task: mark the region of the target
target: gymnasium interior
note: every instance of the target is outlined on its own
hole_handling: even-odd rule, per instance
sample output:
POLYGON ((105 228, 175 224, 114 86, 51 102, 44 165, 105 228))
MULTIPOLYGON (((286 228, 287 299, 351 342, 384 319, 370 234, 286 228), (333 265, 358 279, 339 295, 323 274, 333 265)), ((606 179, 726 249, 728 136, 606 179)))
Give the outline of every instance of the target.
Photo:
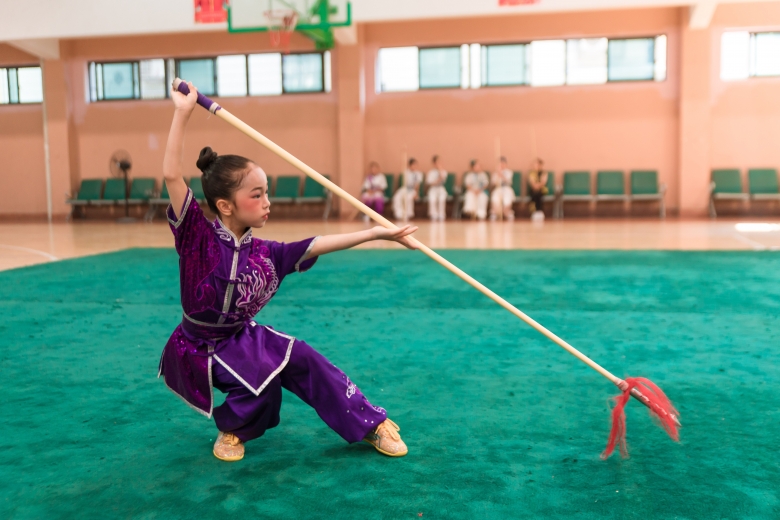
MULTIPOLYGON (((0 294, 4 392, 0 430, 0 518, 316 518, 373 519, 528 518, 780 518, 776 446, 780 430, 780 183, 780 1, 704 0, 176 0, 1 1, 0 26, 0 294), (367 444, 346 444, 294 395, 285 392, 280 425, 248 445, 244 460, 226 464, 209 453, 217 432, 213 423, 182 405, 157 377, 161 349, 182 316, 177 258, 162 167, 173 110, 171 86, 177 76, 358 200, 372 162, 387 179, 383 215, 391 224, 420 226, 414 237, 620 378, 643 375, 661 386, 680 414, 679 443, 669 438, 636 399, 625 406, 630 456, 601 459, 618 388, 423 254, 381 240, 321 258, 311 272, 290 276, 256 321, 305 339, 342 369, 399 424, 410 454, 397 460, 379 456, 367 444), (511 171, 512 213, 478 217, 463 210, 472 160, 490 175, 503 156, 511 171), (426 182, 414 186, 413 214, 398 220, 392 202, 412 158, 428 173, 435 155, 447 171, 445 220, 430 220, 426 182), (542 220, 532 218, 529 176, 541 158, 546 176, 542 220)), ((209 217, 196 160, 202 147, 250 158, 267 174, 272 217, 254 237, 283 242, 371 228, 359 207, 207 111, 194 108, 184 147, 184 178, 209 217)))

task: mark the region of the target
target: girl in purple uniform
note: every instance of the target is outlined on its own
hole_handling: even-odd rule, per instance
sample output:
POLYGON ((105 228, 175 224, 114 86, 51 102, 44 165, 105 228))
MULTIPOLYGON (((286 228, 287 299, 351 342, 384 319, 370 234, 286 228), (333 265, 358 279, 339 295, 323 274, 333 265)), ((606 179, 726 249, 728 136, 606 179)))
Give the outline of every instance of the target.
POLYGON ((172 89, 175 111, 162 167, 171 202, 167 213, 179 257, 181 299, 184 315, 162 352, 159 371, 167 386, 193 409, 215 420, 219 433, 212 452, 220 460, 233 461, 243 459, 245 442, 259 437, 278 424, 283 387, 314 408, 324 422, 350 443, 365 440, 386 456, 404 456, 408 450, 398 433, 399 429, 383 408, 371 404, 349 377, 303 341, 252 320, 276 293, 285 276, 310 269, 320 255, 346 249, 371 240, 393 240, 413 249, 407 237, 418 228, 409 225, 392 231, 381 227, 350 234, 321 236, 293 243, 281 243, 252 237, 252 228, 262 228, 269 217, 268 180, 262 169, 250 160, 234 155, 219 156, 207 146, 201 152, 196 165, 201 169, 204 193, 211 211, 218 216, 213 222, 206 218, 182 177, 184 131, 197 99, 196 89, 189 83, 190 94, 186 96, 172 89), (224 404, 213 407, 213 387, 227 394, 224 404))

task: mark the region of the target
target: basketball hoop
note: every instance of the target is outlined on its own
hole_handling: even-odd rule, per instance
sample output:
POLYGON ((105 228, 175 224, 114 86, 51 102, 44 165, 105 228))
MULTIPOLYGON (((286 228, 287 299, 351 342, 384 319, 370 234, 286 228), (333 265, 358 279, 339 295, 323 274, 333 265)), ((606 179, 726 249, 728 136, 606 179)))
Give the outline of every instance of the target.
POLYGON ((298 19, 298 14, 296 10, 271 10, 264 13, 269 23, 269 28, 270 42, 273 47, 282 49, 283 54, 289 54, 291 36, 295 29, 298 19))

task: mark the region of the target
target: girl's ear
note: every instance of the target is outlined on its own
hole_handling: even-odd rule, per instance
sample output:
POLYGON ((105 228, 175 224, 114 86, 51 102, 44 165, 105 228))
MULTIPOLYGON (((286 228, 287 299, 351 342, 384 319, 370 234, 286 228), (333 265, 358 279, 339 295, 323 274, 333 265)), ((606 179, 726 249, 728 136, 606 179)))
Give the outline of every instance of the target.
POLYGON ((228 201, 224 199, 218 199, 216 202, 216 206, 220 214, 228 216, 232 215, 232 204, 228 201))

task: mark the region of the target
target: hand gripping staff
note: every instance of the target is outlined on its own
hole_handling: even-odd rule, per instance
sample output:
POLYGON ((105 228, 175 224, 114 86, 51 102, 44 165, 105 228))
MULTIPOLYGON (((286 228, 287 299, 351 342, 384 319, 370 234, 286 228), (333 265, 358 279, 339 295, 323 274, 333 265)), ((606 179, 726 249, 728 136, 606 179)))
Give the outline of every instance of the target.
MULTIPOLYGON (((414 238, 409 237, 422 252, 492 300, 616 385, 623 392, 615 398, 615 406, 612 411, 612 424, 607 446, 601 456, 605 459, 611 455, 617 444, 623 457, 627 456, 625 437, 625 419, 624 408, 631 395, 649 408, 651 415, 657 416, 662 426, 673 440, 679 441, 679 423, 677 411, 662 391, 649 380, 642 378, 628 378, 624 380, 617 377, 562 339, 550 331, 434 251, 414 238)), ((271 151, 386 228, 395 229, 395 225, 332 182, 204 95, 198 92, 198 104, 236 128, 271 151)), ((173 83, 174 88, 185 95, 190 92, 187 83, 178 78, 173 83)))

